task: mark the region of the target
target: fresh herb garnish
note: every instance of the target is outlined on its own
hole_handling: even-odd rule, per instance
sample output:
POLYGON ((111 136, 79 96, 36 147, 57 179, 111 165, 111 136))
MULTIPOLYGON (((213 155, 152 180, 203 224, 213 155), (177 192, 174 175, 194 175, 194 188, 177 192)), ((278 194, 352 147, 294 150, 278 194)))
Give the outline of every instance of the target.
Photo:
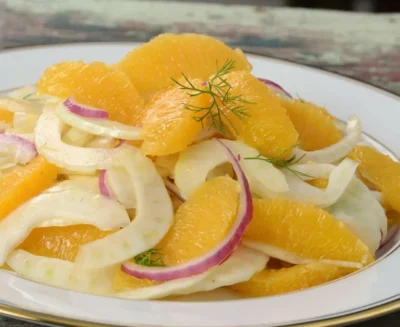
POLYGON ((25 100, 29 99, 31 96, 35 94, 35 92, 31 92, 33 93, 30 93, 24 96, 22 99, 25 100))
POLYGON ((134 257, 135 263, 143 266, 154 267, 162 267, 166 266, 162 257, 162 254, 160 253, 160 249, 151 249, 149 250, 144 252, 134 257))
POLYGON ((172 78, 172 80, 184 90, 188 90, 187 94, 191 97, 207 94, 211 96, 211 102, 210 106, 204 107, 199 107, 188 104, 184 104, 184 108, 192 111, 197 114, 192 118, 196 121, 201 123, 203 128, 209 120, 210 122, 209 129, 214 128, 218 130, 223 134, 227 133, 225 125, 227 124, 231 126, 232 130, 237 134, 237 130, 231 120, 227 115, 228 111, 234 114, 238 119, 242 120, 246 117, 250 117, 247 111, 249 109, 244 105, 252 103, 242 98, 242 95, 231 95, 232 86, 228 82, 225 76, 226 75, 235 68, 235 60, 227 60, 223 66, 219 69, 217 63, 217 73, 207 82, 202 82, 202 88, 197 87, 190 81, 186 75, 182 73, 182 75, 187 84, 186 85, 172 78))
POLYGON ((261 160, 266 161, 274 165, 274 166, 282 168, 287 170, 292 173, 296 176, 300 178, 302 177, 315 178, 312 176, 293 169, 289 166, 297 163, 302 159, 303 159, 306 154, 303 154, 300 158, 296 158, 296 155, 291 156, 289 159, 283 159, 282 156, 283 156, 288 152, 298 145, 299 144, 295 144, 285 150, 277 156, 272 158, 268 158, 259 154, 257 156, 253 157, 246 157, 245 160, 261 160))

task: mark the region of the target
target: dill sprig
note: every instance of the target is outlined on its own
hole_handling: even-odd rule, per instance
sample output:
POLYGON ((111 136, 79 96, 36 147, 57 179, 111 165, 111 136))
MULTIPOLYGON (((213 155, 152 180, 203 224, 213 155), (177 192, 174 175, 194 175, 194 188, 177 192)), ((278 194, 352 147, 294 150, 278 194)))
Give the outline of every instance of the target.
POLYGON ((33 93, 30 93, 26 95, 22 98, 24 100, 29 99, 33 94, 34 96, 35 92, 31 92, 33 93))
POLYGON ((162 267, 166 266, 163 259, 161 254, 160 249, 151 249, 149 250, 144 252, 134 257, 134 259, 135 263, 143 266, 154 267, 162 267))
POLYGON ((303 159, 306 154, 303 154, 300 158, 296 158, 296 155, 291 156, 289 159, 283 159, 282 156, 283 156, 298 145, 299 144, 294 144, 285 150, 277 156, 272 158, 268 158, 259 154, 257 156, 253 157, 247 157, 244 159, 249 160, 261 160, 266 161, 272 164, 277 167, 285 169, 292 173, 296 176, 300 178, 302 177, 315 178, 312 176, 293 169, 289 166, 297 163, 302 159, 303 159))
POLYGON ((227 111, 232 112, 240 121, 249 116, 248 109, 245 105, 252 103, 242 98, 242 95, 231 95, 232 87, 227 80, 225 76, 235 68, 235 60, 227 60, 223 66, 220 69, 217 62, 217 71, 209 81, 202 83, 202 88, 197 87, 190 81, 186 75, 182 73, 182 75, 187 85, 180 82, 173 78, 172 79, 181 89, 189 91, 186 93, 191 97, 207 94, 211 96, 211 104, 206 107, 199 107, 188 104, 184 104, 184 108, 194 112, 197 114, 192 118, 196 121, 201 123, 203 128, 209 120, 210 124, 209 128, 215 128, 225 135, 227 133, 225 125, 227 124, 231 126, 232 130, 237 134, 237 130, 231 120, 227 115, 227 111))

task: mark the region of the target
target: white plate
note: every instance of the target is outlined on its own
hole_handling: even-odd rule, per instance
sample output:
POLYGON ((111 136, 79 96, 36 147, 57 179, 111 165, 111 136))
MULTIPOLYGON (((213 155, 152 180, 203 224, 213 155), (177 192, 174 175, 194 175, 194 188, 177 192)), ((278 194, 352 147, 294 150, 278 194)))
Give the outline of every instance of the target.
MULTIPOLYGON (((82 294, 41 285, 18 277, 8 272, 0 271, 0 313, 21 318, 69 325, 90 326, 104 325, 145 326, 239 327, 287 325, 325 320, 321 322, 307 325, 324 326, 363 319, 400 308, 400 295, 399 273, 400 269, 400 250, 395 244, 386 256, 367 269, 342 279, 314 288, 285 295, 253 299, 231 299, 229 294, 213 293, 212 297, 206 295, 207 301, 202 298, 183 302, 159 301, 139 301, 115 299, 82 294), (373 310, 364 311, 378 306, 382 307, 373 310)), ((396 155, 400 155, 400 127, 400 98, 374 87, 341 76, 288 62, 253 55, 249 55, 256 76, 271 79, 285 86, 289 92, 327 107, 331 113, 344 120, 353 112, 361 118, 364 130, 396 155)), ((116 62, 137 44, 77 44, 71 45, 28 48, 0 53, 0 91, 28 84, 34 84, 48 65, 64 60, 103 61, 107 63, 116 62)))

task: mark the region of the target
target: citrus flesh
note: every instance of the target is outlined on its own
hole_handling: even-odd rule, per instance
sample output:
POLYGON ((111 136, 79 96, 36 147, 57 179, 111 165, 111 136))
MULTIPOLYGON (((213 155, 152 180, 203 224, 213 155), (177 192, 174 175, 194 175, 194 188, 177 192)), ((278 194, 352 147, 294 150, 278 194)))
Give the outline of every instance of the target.
POLYGON ((231 286, 231 289, 235 290, 243 295, 252 297, 267 296, 282 294, 294 291, 298 291, 334 280, 352 272, 352 269, 323 264, 321 263, 312 263, 304 265, 297 265, 289 268, 273 269, 266 269, 255 274, 249 281, 236 284, 231 286))
POLYGON ((319 150, 339 142, 342 138, 342 132, 335 126, 334 121, 331 116, 327 114, 324 108, 319 107, 310 102, 306 102, 299 100, 295 100, 291 101, 286 101, 282 102, 287 111, 288 114, 299 135, 299 147, 306 151, 312 151, 319 150))
POLYGON ((59 169, 45 160, 43 156, 37 156, 24 166, 19 166, 9 173, 1 177, 0 178, 0 221, 4 219, 9 214, 18 207, 27 201, 40 193, 55 183, 59 169))
POLYGON ((39 256, 61 259, 62 260, 74 261, 80 247, 81 246, 102 238, 112 233, 112 231, 102 231, 91 225, 71 225, 73 226, 35 228, 18 248, 39 256))
POLYGON ((228 60, 235 60, 235 69, 240 70, 250 70, 251 66, 244 55, 240 50, 233 50, 223 43, 209 36, 194 34, 161 34, 150 41, 135 49, 129 53, 118 63, 117 67, 127 75, 138 90, 140 94, 144 94, 144 97, 148 98, 147 94, 151 94, 174 84, 172 78, 176 79, 181 78, 183 73, 189 78, 198 78, 206 81, 212 74, 228 60))
POLYGON ((343 223, 337 220, 327 212, 309 204, 292 201, 281 198, 274 199, 253 199, 254 209, 253 218, 246 231, 244 236, 246 240, 263 243, 282 249, 301 258, 318 260, 322 259, 353 262, 364 265, 374 261, 366 245, 359 240, 343 223))
POLYGON ((72 97, 78 102, 82 104, 91 106, 108 112, 111 120, 118 121, 122 123, 135 126, 141 124, 144 107, 144 101, 140 96, 135 87, 124 73, 114 68, 107 66, 102 62, 85 63, 81 61, 67 61, 58 63, 47 68, 38 83, 38 92, 59 97, 63 99, 72 97))

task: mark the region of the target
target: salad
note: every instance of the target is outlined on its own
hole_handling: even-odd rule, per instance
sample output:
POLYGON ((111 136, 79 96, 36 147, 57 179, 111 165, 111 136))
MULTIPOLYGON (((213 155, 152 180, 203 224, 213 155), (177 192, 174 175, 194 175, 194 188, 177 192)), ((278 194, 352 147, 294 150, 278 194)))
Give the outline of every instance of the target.
POLYGON ((370 265, 386 250, 387 244, 396 232, 400 202, 397 179, 400 174, 400 164, 363 142, 361 120, 352 114, 345 124, 317 104, 295 97, 275 82, 252 74, 252 67, 243 53, 207 36, 194 34, 163 34, 133 50, 117 63, 66 61, 51 66, 45 70, 35 86, 27 86, 2 95, 0 103, 0 267, 36 282, 81 292, 131 299, 153 299, 222 289, 242 297, 267 296, 305 289, 338 279, 370 265))

